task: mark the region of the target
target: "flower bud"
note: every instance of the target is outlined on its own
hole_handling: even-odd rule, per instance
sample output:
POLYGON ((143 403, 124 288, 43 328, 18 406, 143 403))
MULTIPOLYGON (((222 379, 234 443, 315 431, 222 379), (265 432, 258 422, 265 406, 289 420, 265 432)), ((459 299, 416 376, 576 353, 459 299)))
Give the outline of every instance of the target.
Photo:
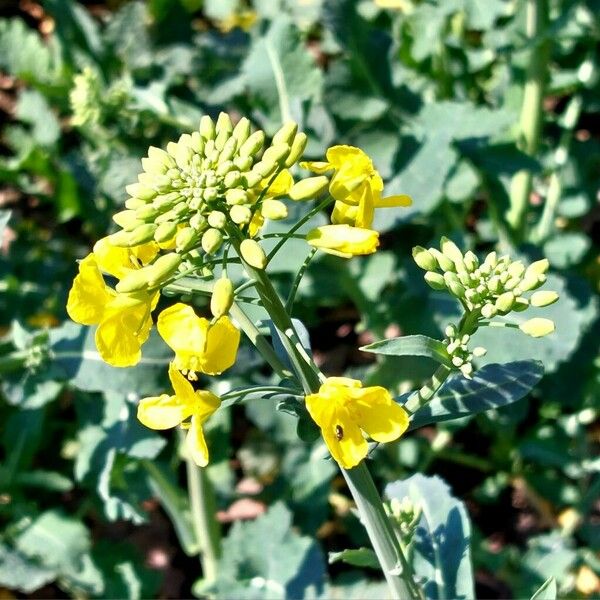
POLYGON ((207 115, 205 115, 200 119, 199 132, 205 140, 210 140, 214 139, 215 135, 215 126, 213 120, 207 115))
POLYGON ((203 154, 205 142, 201 135, 199 131, 194 131, 191 135, 191 147, 196 154, 203 154))
POLYGON ((128 198, 125 202, 125 206, 127 209, 134 210, 146 204, 146 201, 136 198, 130 197, 132 198, 128 198))
POLYGON ((299 181, 292 186, 288 194, 291 199, 296 201, 310 199, 314 198, 323 192, 325 188, 329 185, 329 179, 325 176, 318 176, 314 177, 310 177, 299 181))
POLYGON ((493 304, 489 303, 490 304, 485 304, 481 309, 481 313, 484 318, 489 319, 493 318, 497 313, 497 309, 496 308, 493 304))
POLYGON ((197 231, 203 230, 208 220, 203 216, 201 212, 196 212, 189 220, 189 225, 197 231))
POLYGON ((502 293, 496 300, 495 306, 498 311, 502 314, 507 314, 512 308, 515 302, 515 297, 513 293, 509 291, 502 293))
POLYGON ((528 274, 545 275, 549 268, 549 263, 548 259, 543 259, 535 262, 528 266, 526 270, 526 275, 528 274))
POLYGON ((159 166, 159 172, 161 173, 165 172, 171 168, 175 167, 175 162, 169 153, 159 148, 154 146, 150 146, 148 150, 148 158, 153 165, 159 166))
POLYGON ((299 132, 295 137, 291 145, 291 148, 288 156, 285 162, 285 166, 289 168, 295 164, 301 157, 306 147, 307 143, 307 137, 305 133, 299 132))
POLYGON ((233 160, 234 165, 241 171, 248 171, 251 167, 253 163, 252 157, 248 156, 236 156, 233 160))
POLYGON ((519 325, 519 329, 532 337, 542 337, 551 333, 556 329, 553 321, 549 319, 536 317, 529 320, 519 325))
POLYGON ((263 156, 263 160, 259 161, 253 166, 252 171, 261 175, 262 178, 266 178, 272 175, 276 171, 278 167, 277 163, 271 160, 266 160, 263 156))
POLYGON ((288 156, 291 148, 287 143, 281 143, 267 148, 263 154, 262 161, 267 162, 273 162, 279 164, 283 162, 288 156))
POLYGON ((225 176, 223 181, 226 188, 232 188, 236 186, 240 183, 241 177, 241 173, 237 170, 233 170, 228 172, 225 176))
POLYGON ((474 348, 473 349, 473 356, 477 357, 481 357, 487 354, 487 349, 483 347, 479 346, 478 346, 474 348))
POLYGON ((239 150, 238 154, 242 157, 253 156, 263 147, 265 139, 265 135, 263 131, 259 130, 250 135, 246 141, 242 145, 239 150))
POLYGON ((221 233, 218 229, 210 228, 203 235, 201 240, 201 244, 204 251, 208 254, 213 254, 219 249, 223 242, 223 237, 221 233))
MULTIPOLYGON (((237 146, 238 141, 234 138, 230 137, 226 141, 220 153, 218 161, 220 164, 220 168, 223 164, 223 163, 231 161, 232 158, 235 153, 237 146)), ((220 174, 224 174, 219 171, 219 169, 216 171, 220 174)), ((231 162, 231 166, 233 167, 233 163, 231 162)))
POLYGON ((226 222, 226 216, 223 212, 215 210, 208 214, 208 222, 210 226, 217 229, 221 229, 225 226, 226 222))
POLYGON ((135 183, 126 186, 126 190, 129 195, 133 197, 148 201, 153 199, 158 193, 153 189, 140 183, 135 183))
POLYGON ((177 231, 177 223, 171 221, 167 221, 159 224, 154 234, 154 238, 156 242, 163 243, 171 240, 176 235, 177 231))
POLYGON ((133 210, 125 210, 114 214, 112 218, 115 223, 120 227, 126 231, 130 231, 134 229, 138 226, 143 224, 143 222, 137 218, 136 212, 133 210))
POLYGON ((529 302, 526 298, 522 297, 519 297, 515 298, 515 303, 513 307, 512 308, 513 311, 517 312, 521 312, 525 310, 529 307, 530 303, 529 302))
POLYGON ((189 227, 184 227, 177 232, 175 240, 177 252, 186 252, 192 248, 193 246, 197 244, 198 238, 197 232, 194 228, 187 226, 189 227))
POLYGON ((213 290, 210 303, 210 308, 211 312, 216 319, 228 313, 233 303, 234 297, 234 292, 233 285, 230 279, 223 277, 216 281, 213 290))
POLYGON ((445 290, 446 288, 444 277, 438 273, 433 272, 429 270, 424 276, 425 281, 427 282, 429 286, 435 290, 445 290))
POLYGON ((441 239, 440 246, 442 253, 456 264, 463 264, 463 257, 462 253, 456 244, 447 238, 443 237, 441 239))
POLYGON ((419 267, 427 271, 433 271, 438 270, 439 266, 433 254, 424 248, 419 246, 415 246, 412 250, 412 255, 415 262, 419 267))
POLYGON ((455 271, 456 269, 455 263, 438 250, 435 248, 428 248, 429 252, 434 256, 439 266, 444 272, 449 271, 455 271))
POLYGON ((252 171, 247 173, 243 173, 241 178, 243 182, 247 188, 252 188, 258 185, 262 181, 263 177, 259 173, 252 171))
POLYGON ((239 145, 243 144, 248 138, 251 132, 251 128, 250 121, 246 117, 242 117, 238 122, 234 128, 231 135, 237 141, 239 145))
POLYGON ((171 208, 177 204, 181 199, 181 195, 177 192, 172 192, 160 195, 155 198, 152 202, 152 206, 157 209, 167 210, 171 208))
POLYGON ((149 269, 149 281, 150 287, 157 287, 172 276, 178 269, 182 261, 182 257, 176 253, 171 252, 157 258, 155 262, 150 266, 141 270, 149 269))
POLYGON ((451 272, 445 272, 443 278, 447 287, 453 295, 459 298, 463 298, 466 291, 464 287, 460 282, 456 274, 451 272))
POLYGON ((148 289, 150 285, 148 279, 148 270, 151 267, 147 267, 137 270, 133 270, 125 275, 116 285, 115 288, 118 293, 129 293, 148 289))
POLYGON ((543 307, 548 306, 554 303, 558 300, 559 296, 556 292, 552 291, 539 291, 534 293, 531 297, 530 301, 532 306, 537 307, 543 307))
POLYGON ((247 204, 249 201, 249 197, 247 192, 240 189, 235 188, 226 191, 225 197, 227 204, 232 205, 238 205, 247 204))
POLYGON ((525 267, 521 261, 517 261, 510 263, 507 269, 508 272, 511 277, 521 278, 521 277, 525 271, 525 267))
POLYGON ((278 200, 274 199, 265 199, 262 204, 261 209, 261 214, 266 218, 273 220, 279 220, 284 219, 288 216, 288 211, 286 205, 282 202, 278 200))
POLYGON ((240 247, 240 254, 244 261, 251 266, 257 269, 264 269, 267 264, 267 258, 263 249, 255 240, 249 239, 242 240, 240 247))
POLYGON ((120 231, 109 236, 109 240, 112 245, 120 247, 130 247, 139 245, 151 241, 157 228, 156 224, 145 224, 137 227, 131 232, 120 231))
POLYGON ((241 205, 235 205, 231 207, 229 213, 231 218, 233 222, 239 225, 244 225, 250 222, 252 217, 252 213, 251 209, 247 206, 241 205))
MULTIPOLYGON (((138 219, 143 221, 154 220, 158 215, 160 211, 155 208, 152 204, 148 204, 135 210, 135 213, 138 219)), ((166 208, 163 209, 166 210, 166 208)))
POLYGON ((292 121, 288 121, 275 133, 272 139, 272 144, 276 145, 284 143, 290 145, 296 134, 298 130, 298 124, 292 121))
POLYGON ((477 269, 479 265, 479 262, 476 255, 471 251, 467 251, 463 257, 465 266, 467 270, 471 273, 477 269))

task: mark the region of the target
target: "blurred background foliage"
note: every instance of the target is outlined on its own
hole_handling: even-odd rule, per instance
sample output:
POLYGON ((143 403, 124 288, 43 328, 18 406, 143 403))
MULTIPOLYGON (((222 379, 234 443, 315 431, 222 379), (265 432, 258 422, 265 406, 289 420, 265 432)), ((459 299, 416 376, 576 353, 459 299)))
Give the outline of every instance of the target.
MULTIPOLYGON (((534 42, 527 38, 525 0, 179 0, 119 1, 23 0, 0 3, 0 107, 4 121, 0 144, 0 375, 1 464, 0 469, 0 592, 3 597, 186 597, 202 589, 177 437, 148 431, 134 419, 137 398, 162 391, 170 352, 157 337, 147 344, 141 365, 123 372, 100 363, 90 331, 68 321, 64 307, 77 262, 111 227, 110 215, 121 207, 149 145, 161 146, 196 127, 201 116, 225 110, 273 133, 284 119, 293 118, 310 137, 306 156, 318 160, 330 144, 356 144, 370 154, 386 182, 386 193, 410 193, 413 207, 378 212, 383 247, 377 254, 347 262, 325 256, 313 263, 299 291, 295 315, 308 326, 316 359, 328 374, 351 374, 405 393, 432 372, 432 365, 415 359, 365 355, 356 348, 384 336, 423 333, 437 338, 459 311, 446 296, 427 289, 409 254, 413 244, 432 245, 444 234, 482 254, 494 248, 531 260, 547 256, 553 266, 548 287, 560 292, 561 302, 544 310, 558 324, 554 336, 529 341, 509 330, 479 332, 476 343, 489 349, 481 364, 537 357, 545 363, 546 376, 529 397, 506 408, 419 430, 379 450, 372 464, 379 485, 416 473, 439 474, 464 502, 472 522, 472 558, 478 598, 526 597, 553 574, 560 592, 574 598, 600 596, 600 478, 598 400, 600 389, 598 294, 600 282, 599 240, 600 104, 598 66, 600 1, 596 0, 548 0, 548 26, 534 42), (538 152, 527 154, 519 142, 518 124, 531 45, 546 46, 543 122, 538 152), (512 175, 525 168, 533 177, 527 208, 528 234, 515 242, 505 219, 512 175)), ((208 424, 212 460, 209 470, 225 538, 217 591, 222 597, 379 598, 384 593, 375 572, 326 562, 326 553, 368 544, 334 464, 323 459, 322 445, 298 440, 294 419, 265 398, 220 411, 208 424)), ((270 381, 260 357, 247 345, 234 369, 212 384, 217 392, 242 383, 270 381)), ((294 242, 275 266, 275 277, 284 290, 306 255, 302 243, 294 242)))

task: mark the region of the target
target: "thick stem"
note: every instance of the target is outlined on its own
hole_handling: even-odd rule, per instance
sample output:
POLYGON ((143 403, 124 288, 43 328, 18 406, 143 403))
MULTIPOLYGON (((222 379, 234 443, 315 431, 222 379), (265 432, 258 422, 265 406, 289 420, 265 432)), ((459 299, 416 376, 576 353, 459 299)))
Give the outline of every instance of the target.
POLYGON ((409 565, 401 549, 395 533, 384 510, 381 499, 366 465, 363 461, 356 467, 350 470, 341 469, 344 477, 355 501, 363 524, 368 534, 391 592, 394 599, 405 600, 410 599, 419 600, 422 595, 415 581, 409 565))
MULTIPOLYGON (((547 40, 539 39, 545 34, 548 18, 548 11, 547 0, 527 0, 526 31, 529 42, 532 46, 524 89, 523 102, 520 119, 520 132, 518 143, 520 149, 530 156, 534 156, 538 149, 542 124, 543 110, 543 101, 547 76, 547 69, 549 45, 547 40)), ((506 216, 507 221, 512 230, 514 239, 517 243, 522 239, 525 228, 525 222, 532 182, 532 174, 530 170, 524 169, 515 174, 511 183, 510 206, 506 216)))
POLYGON ((221 536, 218 522, 215 517, 216 511, 216 503, 213 489, 205 469, 198 467, 189 456, 186 460, 187 483, 192 520, 195 533, 200 549, 200 557, 204 579, 208 583, 212 583, 217 580, 218 562, 220 555, 221 536))
POLYGON ((432 376, 422 387, 411 394, 404 405, 404 409, 410 414, 413 414, 429 402, 440 388, 451 372, 451 369, 441 364, 432 376))

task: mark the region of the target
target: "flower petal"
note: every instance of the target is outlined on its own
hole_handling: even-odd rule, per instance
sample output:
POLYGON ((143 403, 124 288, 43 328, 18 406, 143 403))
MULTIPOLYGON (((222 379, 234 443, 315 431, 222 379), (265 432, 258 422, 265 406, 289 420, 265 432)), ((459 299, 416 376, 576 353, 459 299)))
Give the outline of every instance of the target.
POLYGON ((128 273, 136 267, 131 258, 131 254, 130 249, 114 246, 110 243, 107 237, 97 241, 93 248, 93 251, 99 267, 102 271, 115 277, 121 279, 128 273))
POLYGON ((407 207, 412 205, 412 200, 410 196, 406 195, 394 195, 383 198, 375 198, 375 208, 402 207, 407 207))
POLYGON ((138 363, 141 358, 141 341, 136 334, 136 330, 131 326, 131 316, 125 311, 111 313, 102 320, 96 331, 95 340, 98 351, 105 362, 116 367, 124 367, 133 366, 138 363))
MULTIPOLYGON (((276 197, 288 194, 289 191, 293 185, 294 181, 289 169, 283 169, 277 176, 267 191, 266 197, 276 197)), ((264 186, 268 185, 269 179, 263 180, 264 186)))
POLYGON ((179 403, 183 406, 190 407, 190 415, 194 412, 195 405, 197 399, 192 384, 175 368, 174 363, 170 363, 168 374, 174 391, 179 403))
POLYGON ((99 270, 95 256, 91 253, 81 261, 79 267, 79 273, 75 278, 68 297, 67 312, 72 320, 83 325, 93 325, 101 321, 106 305, 113 297, 105 283, 99 270))
POLYGON ((201 420, 195 415, 193 415, 191 421, 191 425, 186 438, 186 444, 192 458, 197 465, 204 468, 208 463, 209 455, 208 449, 202 428, 201 420))
POLYGON ((302 168, 318 174, 323 174, 330 170, 331 170, 335 167, 327 162, 311 161, 304 161, 299 163, 302 168))
POLYGON ((326 153, 326 157, 328 161, 335 169, 339 169, 344 165, 350 162, 355 165, 355 169, 364 171, 366 175, 373 168, 372 161, 364 151, 356 147, 347 145, 337 145, 329 148, 326 153))
POLYGON ((316 228, 310 231, 307 235, 306 239, 309 244, 326 252, 333 253, 348 257, 374 253, 379 245, 379 240, 378 233, 373 230, 355 227, 344 224, 337 224, 335 225, 327 225, 316 228))
POLYGON ((399 438, 407 430, 409 422, 407 413, 401 406, 394 401, 388 390, 379 386, 373 386, 365 388, 350 390, 351 400, 347 405, 351 415, 356 422, 373 440, 383 443, 390 442, 399 438))
POLYGON ((171 396, 164 394, 158 397, 150 397, 142 399, 138 405, 137 417, 140 422, 147 427, 156 430, 162 430, 171 428, 179 425, 182 421, 190 416, 187 412, 185 407, 176 396, 171 396))
POLYGON ((191 366, 184 366, 191 356, 203 354, 206 346, 206 338, 209 326, 208 319, 202 319, 196 315, 192 307, 181 303, 177 303, 162 311, 157 319, 157 328, 160 335, 175 352, 178 358, 176 366, 179 369, 191 369, 191 366))
POLYGON ((373 199, 373 192, 369 186, 364 186, 360 199, 354 225, 359 228, 370 229, 373 222, 375 210, 373 199))
POLYGON ((199 363, 199 367, 194 369, 210 375, 216 375, 221 373, 233 365, 235 361, 240 340, 241 333, 233 324, 228 316, 222 316, 214 323, 208 329, 206 346, 204 355, 198 355, 199 363))

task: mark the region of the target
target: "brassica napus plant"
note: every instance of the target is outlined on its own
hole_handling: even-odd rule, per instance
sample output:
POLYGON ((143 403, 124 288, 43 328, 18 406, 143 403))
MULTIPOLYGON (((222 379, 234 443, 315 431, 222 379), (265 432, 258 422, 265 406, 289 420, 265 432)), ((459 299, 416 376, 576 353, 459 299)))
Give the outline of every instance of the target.
MULTIPOLYGON (((446 326, 445 339, 430 346, 442 363, 430 381, 400 404, 386 388, 343 377, 328 377, 321 372, 300 340, 290 314, 293 302, 282 302, 269 277, 269 262, 313 215, 330 209, 331 223, 311 230, 304 236, 310 252, 292 287, 291 299, 313 255, 319 250, 346 260, 378 251, 379 234, 373 227, 375 211, 410 205, 411 199, 405 195, 385 196, 383 182, 369 157, 361 149, 341 145, 330 148, 322 161, 301 162, 308 137, 293 122, 285 123, 268 142, 264 131, 253 131, 246 117, 235 123, 223 112, 215 122, 205 115, 197 131, 183 135, 164 149, 150 148, 137 182, 127 187, 126 209, 113 216, 119 230, 98 242, 90 255, 82 260, 67 303, 71 319, 86 325, 98 325, 95 342, 104 361, 125 368, 138 362, 153 325, 174 353, 168 372, 174 392, 142 399, 137 413, 141 423, 153 429, 181 428, 188 430, 186 445, 189 459, 201 468, 207 465, 210 453, 201 426, 220 407, 222 399, 208 391, 195 389, 199 374, 218 376, 234 364, 242 332, 252 342, 282 381, 281 386, 252 388, 253 392, 283 391, 296 399, 298 413, 308 414, 317 426, 330 453, 341 468, 394 598, 422 598, 422 582, 416 580, 389 515, 374 485, 365 461, 374 445, 392 442, 407 432, 411 417, 432 400, 449 375, 473 378, 475 358, 486 353, 483 347, 469 347, 476 329, 487 326, 519 327, 524 334, 536 337, 553 332, 553 322, 536 316, 518 325, 510 321, 510 314, 554 303, 559 297, 554 292, 537 290, 546 283, 547 260, 528 265, 491 253, 481 260, 471 251, 464 253, 451 240, 442 239, 440 249, 415 247, 413 257, 431 287, 454 297, 464 310, 460 322, 446 326), (288 202, 316 202, 300 220, 280 235, 276 246, 267 254, 262 246, 264 222, 288 217, 288 202), (277 347, 265 339, 243 309, 243 291, 252 285, 281 342, 277 347), (210 318, 197 315, 193 306, 177 300, 154 316, 161 292, 169 299, 197 294, 210 295, 210 318), (242 264, 245 280, 235 287, 227 269, 232 263, 242 264), (295 181, 292 174, 304 168, 315 173, 295 181), (118 280, 113 287, 107 283, 107 275, 118 280)), ((246 389, 227 393, 228 399, 248 393, 246 389)), ((205 574, 214 572, 214 565, 205 564, 205 574)))

